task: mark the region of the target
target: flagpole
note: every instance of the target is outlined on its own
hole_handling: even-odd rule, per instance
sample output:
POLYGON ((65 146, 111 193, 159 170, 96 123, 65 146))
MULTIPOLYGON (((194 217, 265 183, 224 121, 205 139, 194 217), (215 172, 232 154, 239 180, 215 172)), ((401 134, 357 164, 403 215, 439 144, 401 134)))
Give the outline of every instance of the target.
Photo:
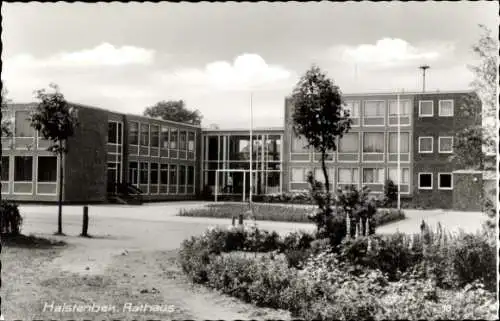
POLYGON ((401 139, 400 122, 401 113, 400 106, 400 95, 398 91, 397 98, 398 119, 398 132, 397 136, 398 136, 397 142, 398 146, 397 149, 397 176, 398 174, 397 189, 398 193, 397 206, 398 210, 400 210, 401 204, 401 195, 400 191, 401 185, 401 179, 400 148, 401 139))
POLYGON ((250 101, 250 184, 249 199, 250 205, 252 204, 253 188, 253 92, 251 92, 250 101))

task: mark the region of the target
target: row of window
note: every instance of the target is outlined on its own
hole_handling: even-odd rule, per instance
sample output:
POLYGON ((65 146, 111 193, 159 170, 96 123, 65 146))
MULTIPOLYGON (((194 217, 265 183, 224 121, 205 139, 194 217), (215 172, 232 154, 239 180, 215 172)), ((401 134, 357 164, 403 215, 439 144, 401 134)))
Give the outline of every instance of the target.
MULTIPOLYGON (((173 149, 186 150, 192 152, 195 150, 195 132, 166 127, 167 126, 153 125, 136 122, 129 122, 129 145, 135 145, 157 147, 173 149)), ((120 141, 117 133, 113 137, 109 142, 112 143, 116 143, 120 141)), ((113 122, 110 122, 110 134, 119 132, 114 128, 113 122)))
MULTIPOLYGON (((37 167, 36 171, 37 175, 36 177, 38 182, 57 182, 57 156, 37 156, 37 167)), ((14 176, 13 181, 18 182, 31 182, 33 179, 33 156, 14 156, 14 176)), ((2 156, 1 177, 1 181, 10 181, 10 173, 9 169, 10 165, 10 156, 2 156)))
MULTIPOLYGON (((418 173, 418 188, 424 190, 433 190, 433 173, 427 173, 418 173)), ((438 188, 442 190, 449 190, 453 189, 453 177, 452 173, 438 173, 438 188)))
MULTIPOLYGON (((359 184, 359 168, 328 168, 327 171, 330 183, 336 182, 340 184, 359 184), (337 172, 337 179, 335 178, 337 172)), ((302 167, 293 167, 291 170, 291 183, 303 183, 307 182, 307 176, 309 172, 313 173, 316 180, 322 182, 326 182, 322 168, 314 168, 314 169, 302 167)), ((386 169, 384 168, 363 168, 362 177, 362 184, 384 184, 386 180, 386 175, 385 177, 386 169)), ((401 185, 408 185, 410 181, 410 168, 401 168, 401 185)), ((398 173, 397 168, 387 168, 387 179, 391 180, 397 184, 398 180, 398 173)))
MULTIPOLYGON (((441 117, 454 117, 454 105, 453 100, 439 100, 438 107, 438 115, 441 117)), ((434 117, 434 103, 431 99, 426 101, 419 101, 419 117, 434 117)))
MULTIPOLYGON (((449 136, 439 136, 438 139, 438 149, 439 153, 453 153, 453 137, 449 136)), ((433 153, 434 149, 434 137, 430 136, 419 137, 419 153, 433 153)))
POLYGON ((163 164, 151 162, 143 162, 131 161, 129 164, 129 170, 128 183, 135 185, 157 185, 157 184, 169 186, 175 185, 184 186, 184 185, 191 186, 195 185, 194 180, 195 170, 194 166, 171 164, 163 164))
MULTIPOLYGON (((363 153, 384 153, 385 149, 385 143, 386 141, 384 132, 365 132, 363 133, 359 132, 353 133, 354 132, 343 135, 339 142, 337 149, 339 153, 359 153, 359 142, 361 138, 361 134, 363 134, 363 141, 362 146, 363 153)), ((310 151, 306 146, 307 144, 304 138, 292 139, 292 147, 291 149, 292 153, 304 153, 310 151)), ((399 137, 400 141, 400 146, 399 153, 409 153, 410 149, 410 132, 401 132, 399 137)), ((388 153, 398 153, 398 133, 390 132, 388 135, 388 153)))

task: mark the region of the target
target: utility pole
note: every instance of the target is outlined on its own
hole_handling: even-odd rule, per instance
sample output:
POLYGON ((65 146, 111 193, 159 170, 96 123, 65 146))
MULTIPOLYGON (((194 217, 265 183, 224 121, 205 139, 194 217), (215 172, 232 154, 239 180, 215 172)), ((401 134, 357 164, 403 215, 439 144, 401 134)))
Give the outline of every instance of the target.
POLYGON ((431 67, 427 65, 423 65, 418 68, 422 69, 423 73, 423 92, 425 92, 425 80, 426 70, 430 68, 431 67))

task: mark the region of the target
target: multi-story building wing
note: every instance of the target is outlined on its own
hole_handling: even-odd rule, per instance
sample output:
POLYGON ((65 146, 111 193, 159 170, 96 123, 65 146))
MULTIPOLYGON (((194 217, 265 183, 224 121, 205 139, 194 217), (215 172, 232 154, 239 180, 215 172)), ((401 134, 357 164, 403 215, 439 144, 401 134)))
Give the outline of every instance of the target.
MULTIPOLYGON (((251 139, 249 129, 203 129, 198 126, 115 112, 77 104, 79 124, 74 136, 69 139, 69 153, 62 159, 64 172, 63 199, 67 202, 104 202, 116 199, 124 185, 142 193, 142 199, 151 201, 193 199, 206 188, 220 195, 247 200, 250 189, 250 158, 252 162, 253 195, 263 195, 308 189, 307 174, 311 171, 318 180, 324 180, 321 165, 321 155, 307 147, 305 141, 294 136, 291 119, 294 101, 285 97, 283 128, 254 128, 251 139)), ((470 192, 460 194, 454 193, 458 178, 462 185, 475 184, 479 176, 470 179, 455 171, 458 167, 450 158, 453 154, 453 138, 457 132, 469 126, 481 124, 481 105, 476 93, 469 91, 452 92, 345 94, 344 99, 353 121, 351 130, 337 142, 337 150, 328 153, 327 163, 329 180, 333 190, 347 185, 368 186, 374 194, 383 194, 385 181, 389 179, 397 184, 405 201, 415 206, 449 208, 459 203, 464 207, 480 196, 470 192)), ((24 201, 57 201, 59 160, 46 150, 48 145, 30 126, 29 113, 35 104, 10 104, 4 116, 12 119, 14 136, 10 138, 2 137, 2 198, 24 201)))

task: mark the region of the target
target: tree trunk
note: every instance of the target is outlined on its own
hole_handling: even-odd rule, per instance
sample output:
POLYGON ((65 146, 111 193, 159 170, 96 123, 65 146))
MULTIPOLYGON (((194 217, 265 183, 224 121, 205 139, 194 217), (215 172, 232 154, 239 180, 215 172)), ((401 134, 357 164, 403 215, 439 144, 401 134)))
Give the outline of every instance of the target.
POLYGON ((324 175, 325 181, 326 201, 326 207, 325 209, 328 216, 330 213, 331 207, 330 188, 329 179, 327 171, 325 159, 326 159, 326 152, 324 149, 322 152, 322 168, 324 175))
POLYGON ((63 153, 61 150, 59 153, 59 185, 58 206, 58 230, 57 234, 62 234, 62 205, 63 185, 63 153))

